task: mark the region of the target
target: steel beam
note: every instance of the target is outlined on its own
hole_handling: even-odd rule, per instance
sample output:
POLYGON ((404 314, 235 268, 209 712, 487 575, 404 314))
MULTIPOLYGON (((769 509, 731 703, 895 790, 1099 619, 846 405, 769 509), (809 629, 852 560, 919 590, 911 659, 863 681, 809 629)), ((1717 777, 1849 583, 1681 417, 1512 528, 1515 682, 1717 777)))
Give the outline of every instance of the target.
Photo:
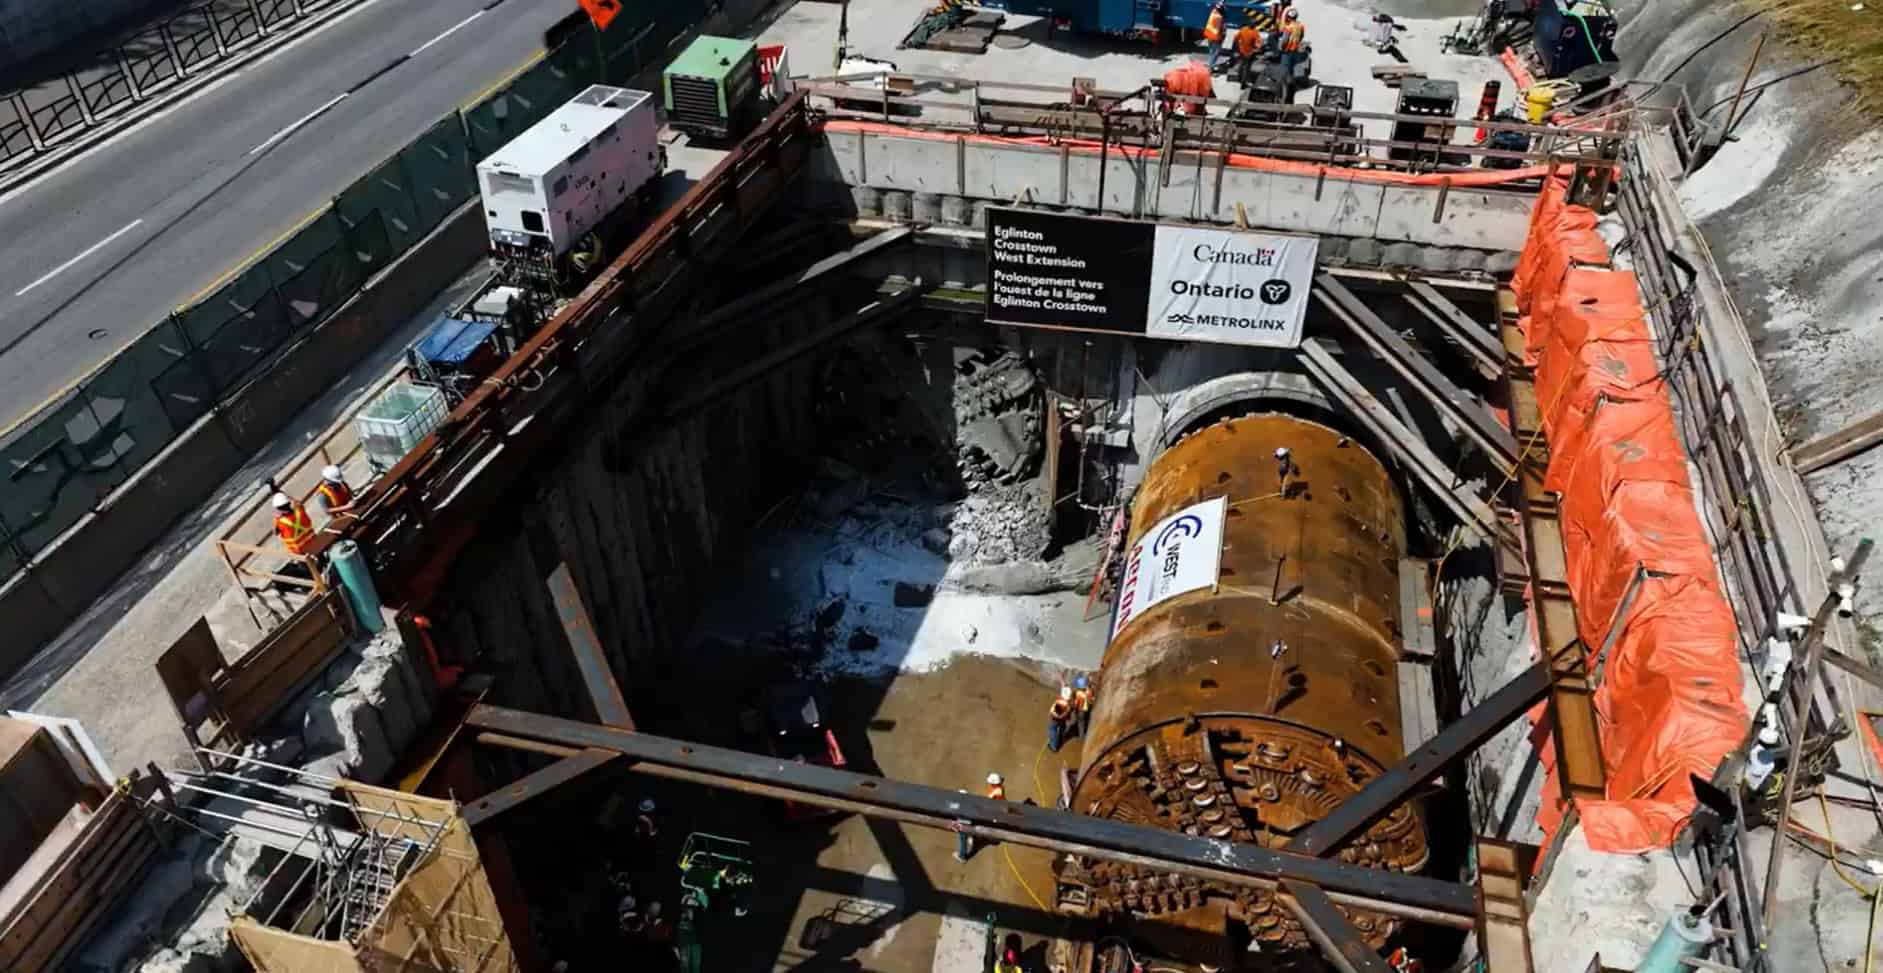
POLYGON ((1364 940, 1359 932, 1345 916, 1339 912, 1324 890, 1316 886, 1294 880, 1283 880, 1281 901, 1302 924, 1307 935, 1314 941, 1324 957, 1341 973, 1392 973, 1392 969, 1364 940))
POLYGON ((613 728, 480 704, 467 718, 468 725, 502 734, 576 747, 612 750, 630 758, 638 772, 895 820, 939 830, 960 830, 988 842, 1005 842, 1144 867, 1226 884, 1271 890, 1286 878, 1321 886, 1335 903, 1460 928, 1471 928, 1477 916, 1476 893, 1469 886, 1087 816, 1051 808, 1021 804, 613 728))
POLYGON ((462 815, 467 825, 475 828, 531 799, 584 775, 620 757, 619 753, 607 749, 588 748, 561 759, 520 779, 514 783, 466 806, 462 815))
POLYGON ((826 257, 792 276, 774 281, 709 312, 680 336, 666 353, 675 358, 690 358, 690 352, 717 339, 726 326, 746 323, 752 316, 770 314, 795 291, 821 282, 825 277, 850 268, 853 264, 914 240, 916 229, 910 226, 896 225, 874 234, 844 251, 826 257))
POLYGON ((560 622, 568 640, 572 654, 599 720, 606 725, 633 730, 634 724, 606 653, 600 643, 591 618, 573 581, 568 565, 564 562, 558 564, 546 580, 560 622))
POLYGON ((1423 393, 1439 411, 1454 421, 1486 454, 1502 473, 1508 474, 1516 468, 1519 452, 1515 438, 1464 391, 1460 389, 1415 350, 1362 301, 1330 274, 1317 274, 1314 290, 1315 297, 1386 363, 1423 393))
POLYGON ((716 401, 743 385, 768 376, 780 367, 832 341, 840 339, 861 328, 887 319, 914 303, 922 291, 919 280, 782 348, 752 360, 683 398, 663 412, 658 423, 663 427, 701 407, 716 401))
POLYGON ((1480 919, 1476 930, 1486 973, 1534 973, 1533 957, 1528 929, 1529 910, 1524 891, 1524 873, 1517 845, 1480 837, 1476 842, 1480 919))
POLYGON ((1426 446, 1422 436, 1407 427, 1315 339, 1308 339, 1299 347, 1300 360, 1310 375, 1372 431, 1384 446, 1409 468, 1422 484, 1448 506, 1461 522, 1474 527, 1487 538, 1515 549, 1515 543, 1489 505, 1466 489, 1456 474, 1426 446))
POLYGON ((1346 800, 1325 817, 1308 825, 1287 844, 1286 851, 1307 855, 1328 855, 1405 801, 1454 762, 1477 748, 1548 695, 1552 681, 1547 663, 1538 663, 1522 672, 1489 697, 1346 800))
POLYGON ((1420 280, 1409 280, 1404 296, 1408 304, 1418 310, 1463 348, 1475 361, 1481 374, 1493 380, 1501 376, 1506 365, 1506 353, 1501 344, 1491 332, 1476 322, 1460 308, 1430 285, 1420 280))

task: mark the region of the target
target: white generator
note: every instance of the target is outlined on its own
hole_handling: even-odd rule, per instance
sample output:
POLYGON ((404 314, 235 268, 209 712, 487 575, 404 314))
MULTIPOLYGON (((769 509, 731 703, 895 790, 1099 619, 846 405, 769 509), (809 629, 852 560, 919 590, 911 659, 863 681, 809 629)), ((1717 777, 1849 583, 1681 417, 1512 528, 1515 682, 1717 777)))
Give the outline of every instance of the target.
POLYGON ((501 257, 555 265, 628 202, 650 192, 665 166, 665 150, 658 140, 657 100, 648 92, 601 85, 590 86, 478 164, 479 183, 492 249, 501 257))

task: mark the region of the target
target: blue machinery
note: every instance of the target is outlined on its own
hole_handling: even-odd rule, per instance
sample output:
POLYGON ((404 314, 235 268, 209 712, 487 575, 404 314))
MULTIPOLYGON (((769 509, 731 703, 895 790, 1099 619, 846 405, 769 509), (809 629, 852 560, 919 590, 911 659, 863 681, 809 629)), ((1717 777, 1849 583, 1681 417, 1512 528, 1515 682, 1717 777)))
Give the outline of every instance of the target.
MULTIPOLYGON (((1199 32, 1204 28, 1213 0, 978 0, 976 6, 1021 15, 1050 17, 1077 32, 1096 33, 1153 38, 1165 31, 1184 30, 1199 32)), ((1250 15, 1267 10, 1268 4, 1225 0, 1225 30, 1239 26, 1250 15)))

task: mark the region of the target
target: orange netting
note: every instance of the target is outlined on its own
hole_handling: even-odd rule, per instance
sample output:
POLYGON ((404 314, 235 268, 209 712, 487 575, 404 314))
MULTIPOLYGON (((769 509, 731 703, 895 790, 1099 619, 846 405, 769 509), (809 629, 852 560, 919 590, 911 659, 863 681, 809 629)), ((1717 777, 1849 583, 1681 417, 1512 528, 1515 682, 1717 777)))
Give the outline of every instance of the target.
MULTIPOLYGON (((1612 628, 1616 635, 1602 665, 1596 696, 1607 781, 1606 799, 1577 801, 1577 812, 1591 848, 1629 854, 1668 845, 1696 803, 1688 775, 1707 776, 1743 736, 1748 718, 1740 693, 1735 618, 1719 587, 1711 546, 1697 512, 1686 458, 1660 376, 1634 274, 1606 269, 1608 250, 1594 231, 1595 213, 1565 204, 1566 182, 1553 178, 1538 201, 1514 282, 1528 358, 1536 367, 1536 395, 1551 446, 1544 486, 1560 495, 1562 533, 1580 637, 1592 669, 1612 628), (1642 569, 1647 571, 1625 613, 1621 606, 1642 569)), ((1565 810, 1552 772, 1546 779, 1539 822, 1549 843, 1561 828, 1565 810)), ((1535 733, 1545 769, 1553 771, 1557 757, 1544 727, 1535 733)))

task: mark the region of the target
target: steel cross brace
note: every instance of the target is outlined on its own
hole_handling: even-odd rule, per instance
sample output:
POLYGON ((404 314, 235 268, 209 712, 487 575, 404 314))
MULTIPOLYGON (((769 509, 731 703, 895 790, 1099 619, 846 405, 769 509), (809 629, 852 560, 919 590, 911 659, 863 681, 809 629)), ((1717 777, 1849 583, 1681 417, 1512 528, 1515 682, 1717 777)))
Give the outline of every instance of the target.
MULTIPOLYGON (((480 704, 466 718, 470 726, 508 736, 552 743, 571 748, 608 750, 628 757, 638 772, 945 830, 962 828, 975 837, 1134 865, 1226 884, 1272 890, 1290 879, 1319 886, 1335 904, 1463 929, 1472 928, 1477 918, 1477 893, 1470 886, 1076 814, 1072 812, 1015 803, 630 731, 480 704)), ((485 733, 479 740, 500 742, 485 733)))
POLYGON ((1519 454, 1515 438, 1476 402, 1415 350, 1369 307, 1334 277, 1324 273, 1317 276, 1313 295, 1378 356, 1424 394, 1434 407, 1453 421, 1481 448, 1502 473, 1508 474, 1515 469, 1519 454))

